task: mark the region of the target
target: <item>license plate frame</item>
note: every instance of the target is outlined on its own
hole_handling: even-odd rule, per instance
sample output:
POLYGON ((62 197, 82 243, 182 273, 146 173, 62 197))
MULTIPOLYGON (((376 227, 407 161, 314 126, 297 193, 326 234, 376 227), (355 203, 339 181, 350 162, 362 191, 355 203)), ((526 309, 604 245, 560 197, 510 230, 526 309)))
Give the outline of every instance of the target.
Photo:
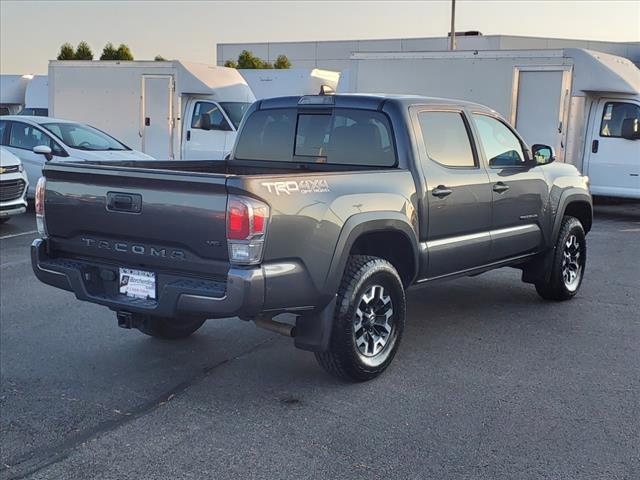
POLYGON ((121 267, 119 269, 119 293, 128 297, 149 300, 157 300, 157 276, 155 272, 121 267))

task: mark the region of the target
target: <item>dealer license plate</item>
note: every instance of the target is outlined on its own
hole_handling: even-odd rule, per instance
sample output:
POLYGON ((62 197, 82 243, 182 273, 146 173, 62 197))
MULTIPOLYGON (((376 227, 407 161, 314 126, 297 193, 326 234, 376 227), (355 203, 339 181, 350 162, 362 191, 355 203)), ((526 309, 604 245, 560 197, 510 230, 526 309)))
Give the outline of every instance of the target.
POLYGON ((119 268, 119 289, 120 293, 131 297, 147 299, 156 299, 156 273, 125 268, 119 268))

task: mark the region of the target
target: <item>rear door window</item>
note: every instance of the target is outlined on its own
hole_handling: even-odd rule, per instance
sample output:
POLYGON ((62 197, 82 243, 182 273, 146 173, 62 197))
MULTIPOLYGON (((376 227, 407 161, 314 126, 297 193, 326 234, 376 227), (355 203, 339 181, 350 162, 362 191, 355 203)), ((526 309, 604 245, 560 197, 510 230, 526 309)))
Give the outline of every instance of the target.
POLYGON ((461 113, 457 112, 432 111, 419 112, 418 118, 426 150, 430 159, 447 167, 460 168, 473 168, 477 166, 471 145, 468 131, 461 113))
POLYGON ((396 162, 396 157, 391 128, 386 115, 376 111, 337 108, 330 112, 318 112, 298 111, 294 109, 279 109, 259 111, 254 112, 247 120, 239 138, 235 155, 236 159, 253 160, 290 161, 306 163, 317 163, 372 166, 393 166, 396 162))

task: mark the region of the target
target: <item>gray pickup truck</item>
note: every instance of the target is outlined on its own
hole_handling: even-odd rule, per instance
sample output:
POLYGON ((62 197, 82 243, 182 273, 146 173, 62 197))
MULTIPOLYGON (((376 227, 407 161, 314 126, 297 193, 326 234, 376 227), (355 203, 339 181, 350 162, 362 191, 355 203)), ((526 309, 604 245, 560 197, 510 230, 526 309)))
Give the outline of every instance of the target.
POLYGON ((522 281, 532 283, 545 300, 567 300, 576 294, 585 273, 586 235, 592 224, 592 204, 587 180, 572 165, 556 163, 550 146, 528 145, 495 111, 480 105, 452 100, 405 96, 363 95, 322 95, 269 99, 256 102, 245 115, 233 152, 226 162, 121 162, 47 163, 37 188, 36 211, 41 237, 32 243, 32 267, 40 281, 75 293, 78 299, 104 305, 115 312, 120 326, 163 338, 183 338, 195 332, 207 319, 235 316, 292 337, 296 347, 314 352, 321 366, 336 376, 357 382, 374 378, 390 364, 400 344, 406 317, 405 288, 507 266, 522 269, 522 281))

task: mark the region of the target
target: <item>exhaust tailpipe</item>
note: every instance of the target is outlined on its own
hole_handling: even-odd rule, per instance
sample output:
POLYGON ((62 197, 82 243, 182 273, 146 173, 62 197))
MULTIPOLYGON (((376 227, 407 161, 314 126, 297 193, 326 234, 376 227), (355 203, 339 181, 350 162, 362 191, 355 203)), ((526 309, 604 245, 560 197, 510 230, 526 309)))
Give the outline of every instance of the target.
POLYGON ((295 337, 295 326, 290 324, 275 321, 271 319, 263 317, 258 317, 254 319, 254 322, 257 327, 272 331, 281 335, 289 337, 295 337))

